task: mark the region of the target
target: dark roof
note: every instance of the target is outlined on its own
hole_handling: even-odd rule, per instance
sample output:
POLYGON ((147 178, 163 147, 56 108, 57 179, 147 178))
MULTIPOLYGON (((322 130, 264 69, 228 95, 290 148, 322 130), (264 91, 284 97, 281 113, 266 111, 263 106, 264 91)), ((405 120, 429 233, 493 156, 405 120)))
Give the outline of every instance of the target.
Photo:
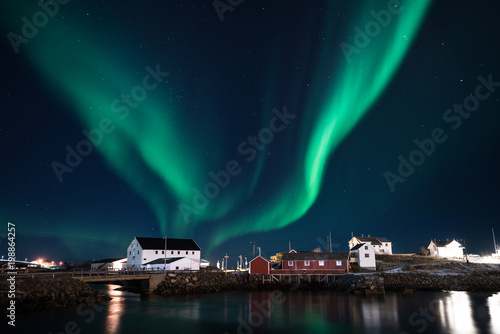
MULTIPOLYGON (((192 239, 179 239, 167 238, 167 250, 201 250, 197 243, 192 239)), ((135 237, 143 249, 151 249, 160 250, 165 248, 165 240, 166 239, 162 238, 135 237)))
MULTIPOLYGON (((165 263, 165 259, 164 258, 160 258, 146 263, 142 265, 162 264, 164 264, 165 263)), ((184 257, 176 257, 174 258, 167 258, 166 261, 168 264, 179 260, 183 258, 184 257)))
POLYGON ((299 252, 297 253, 284 253, 282 259, 283 261, 288 260, 339 260, 348 259, 349 255, 349 252, 299 252))
POLYGON ((351 251, 357 250, 363 246, 364 245, 366 244, 362 243, 360 244, 358 244, 352 248, 351 247, 351 251))
POLYGON ((382 245, 383 242, 391 242, 391 241, 384 237, 355 237, 362 242, 371 242, 372 245, 382 245))
MULTIPOLYGON (((435 241, 433 241, 437 247, 444 247, 456 240, 447 240, 445 241, 439 240, 435 241)), ((459 244, 461 245, 460 242, 459 244)))
MULTIPOLYGON (((106 259, 102 259, 95 261, 90 262, 92 263, 109 263, 124 259, 125 258, 110 258, 106 259)), ((125 259, 126 261, 126 258, 125 259)))

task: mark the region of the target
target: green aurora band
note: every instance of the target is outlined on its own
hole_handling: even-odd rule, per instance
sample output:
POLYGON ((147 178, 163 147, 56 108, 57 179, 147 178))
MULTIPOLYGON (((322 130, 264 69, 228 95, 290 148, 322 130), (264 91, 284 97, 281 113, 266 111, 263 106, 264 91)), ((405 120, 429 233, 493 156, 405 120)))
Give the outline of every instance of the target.
MULTIPOLYGON (((186 224, 178 209, 178 203, 192 203, 194 188, 207 183, 207 170, 216 170, 228 162, 217 158, 207 161, 201 158, 204 152, 224 141, 204 132, 201 124, 196 129, 204 141, 184 137, 190 130, 181 116, 182 108, 174 104, 164 92, 168 89, 169 78, 147 93, 147 97, 135 108, 130 108, 128 113, 111 113, 111 104, 122 94, 129 94, 133 87, 141 84, 148 65, 154 69, 156 64, 127 59, 118 48, 100 41, 87 26, 79 25, 77 20, 71 20, 71 30, 67 29, 65 21, 53 19, 43 30, 43 37, 38 36, 22 47, 27 59, 33 62, 48 84, 76 115, 88 130, 97 128, 102 119, 110 118, 115 129, 93 148, 100 152, 108 165, 144 199, 155 213, 163 236, 173 230, 183 234, 202 224, 212 224, 212 247, 220 244, 232 237, 250 233, 282 228, 301 218, 314 203, 320 191, 328 159, 341 142, 346 137, 383 92, 403 60, 405 54, 415 37, 431 0, 402 1, 399 14, 392 15, 390 23, 371 39, 369 45, 350 55, 351 61, 347 62, 337 44, 341 40, 354 44, 345 35, 340 40, 337 32, 331 32, 326 42, 339 53, 338 64, 333 69, 331 65, 318 66, 317 73, 336 73, 337 80, 327 89, 328 95, 307 96, 307 113, 312 114, 313 121, 303 133, 302 145, 296 148, 294 173, 283 186, 275 190, 258 210, 238 215, 238 209, 244 201, 251 198, 263 173, 264 158, 262 153, 254 167, 254 174, 245 181, 239 181, 226 193, 222 193, 203 210, 199 211, 191 224, 186 224)), ((346 35, 352 35, 356 26, 363 28, 372 18, 369 11, 385 9, 388 2, 364 1, 362 8, 355 11, 361 16, 354 19, 346 35)), ((71 3, 59 9, 71 18, 71 3)), ((21 8, 11 9, 16 15, 23 16, 21 8)), ((11 22, 10 28, 17 27, 18 23, 11 22)), ((160 65, 161 72, 169 69, 160 65)), ((269 108, 263 114, 269 116, 269 108)))

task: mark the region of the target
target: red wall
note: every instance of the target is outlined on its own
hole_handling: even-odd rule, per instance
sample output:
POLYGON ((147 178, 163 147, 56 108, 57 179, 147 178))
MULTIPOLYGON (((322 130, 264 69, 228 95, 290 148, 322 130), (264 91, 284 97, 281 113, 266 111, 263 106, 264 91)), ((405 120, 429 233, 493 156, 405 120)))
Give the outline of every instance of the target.
POLYGON ((324 265, 322 266, 319 265, 319 260, 309 260, 309 266, 305 266, 305 260, 293 260, 293 265, 291 266, 288 265, 289 260, 284 260, 282 263, 283 270, 292 271, 296 270, 297 272, 322 271, 328 270, 326 271, 344 272, 348 272, 349 265, 347 260, 340 260, 342 265, 338 266, 336 263, 337 260, 324 260, 324 265))
POLYGON ((270 271, 271 263, 267 261, 261 257, 258 257, 250 261, 250 274, 268 274, 270 271))

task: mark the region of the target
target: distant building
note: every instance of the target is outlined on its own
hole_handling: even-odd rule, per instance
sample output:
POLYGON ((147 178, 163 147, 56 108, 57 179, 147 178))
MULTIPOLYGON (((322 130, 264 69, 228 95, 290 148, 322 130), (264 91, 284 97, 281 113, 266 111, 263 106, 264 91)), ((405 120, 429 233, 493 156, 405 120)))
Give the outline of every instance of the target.
POLYGON ((201 250, 197 243, 192 239, 179 239, 167 238, 165 246, 165 238, 156 238, 134 237, 127 250, 127 268, 136 269, 141 269, 152 268, 158 266, 164 267, 165 257, 167 260, 175 258, 185 258, 186 260, 178 263, 179 265, 173 263, 172 261, 168 263, 172 269, 166 270, 176 270, 175 267, 179 267, 179 270, 199 270, 201 261, 201 250), (156 260, 163 260, 163 264, 154 262, 156 260))
POLYGON ((208 260, 202 259, 200 261, 200 268, 205 268, 209 266, 210 264, 210 262, 208 260))
POLYGON ((108 259, 101 259, 96 261, 92 261, 91 264, 91 270, 120 270, 126 268, 127 258, 110 258, 108 259))
POLYGON ((352 248, 351 247, 350 254, 350 263, 354 262, 361 268, 372 270, 376 270, 376 266, 375 251, 374 247, 368 244, 362 243, 363 244, 358 244, 352 248))
POLYGON ((454 240, 449 240, 443 241, 435 240, 431 241, 428 247, 431 257, 432 256, 451 259, 456 258, 464 258, 464 248, 458 241, 454 240))
POLYGON ((366 238, 362 233, 362 237, 353 237, 349 242, 349 249, 351 249, 357 245, 362 243, 373 246, 374 250, 376 254, 383 254, 392 255, 392 242, 384 237, 371 237, 369 234, 366 238))

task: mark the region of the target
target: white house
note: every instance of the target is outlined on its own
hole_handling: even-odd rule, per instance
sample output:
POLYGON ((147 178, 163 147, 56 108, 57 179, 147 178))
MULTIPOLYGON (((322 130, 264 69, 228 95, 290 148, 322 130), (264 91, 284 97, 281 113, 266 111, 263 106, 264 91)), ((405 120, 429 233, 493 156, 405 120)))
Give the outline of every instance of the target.
POLYGON ((448 259, 457 258, 464 258, 464 248, 458 241, 454 240, 449 240, 443 241, 435 240, 431 241, 428 247, 431 256, 443 258, 450 258, 448 259))
POLYGON ((350 249, 350 261, 357 263, 359 267, 370 270, 376 270, 375 250, 373 246, 365 243, 358 244, 350 249))
POLYGON ((383 254, 392 255, 392 242, 384 237, 371 237, 369 234, 366 238, 362 233, 362 237, 353 237, 349 242, 349 249, 351 249, 357 245, 362 243, 373 246, 374 250, 376 254, 383 254))
POLYGON ((91 262, 91 270, 120 270, 124 268, 125 268, 127 262, 127 258, 111 258, 109 259, 103 259, 91 262))
POLYGON ((167 260, 175 258, 179 261, 179 258, 185 258, 186 261, 176 262, 168 262, 170 270, 177 270, 174 268, 178 267, 182 270, 200 270, 201 250, 197 243, 192 239, 154 238, 138 237, 134 237, 127 250, 127 268, 136 269, 146 269, 149 263, 149 269, 159 265, 163 269, 166 257, 167 260), (156 260, 163 260, 163 263, 151 263, 156 260))

